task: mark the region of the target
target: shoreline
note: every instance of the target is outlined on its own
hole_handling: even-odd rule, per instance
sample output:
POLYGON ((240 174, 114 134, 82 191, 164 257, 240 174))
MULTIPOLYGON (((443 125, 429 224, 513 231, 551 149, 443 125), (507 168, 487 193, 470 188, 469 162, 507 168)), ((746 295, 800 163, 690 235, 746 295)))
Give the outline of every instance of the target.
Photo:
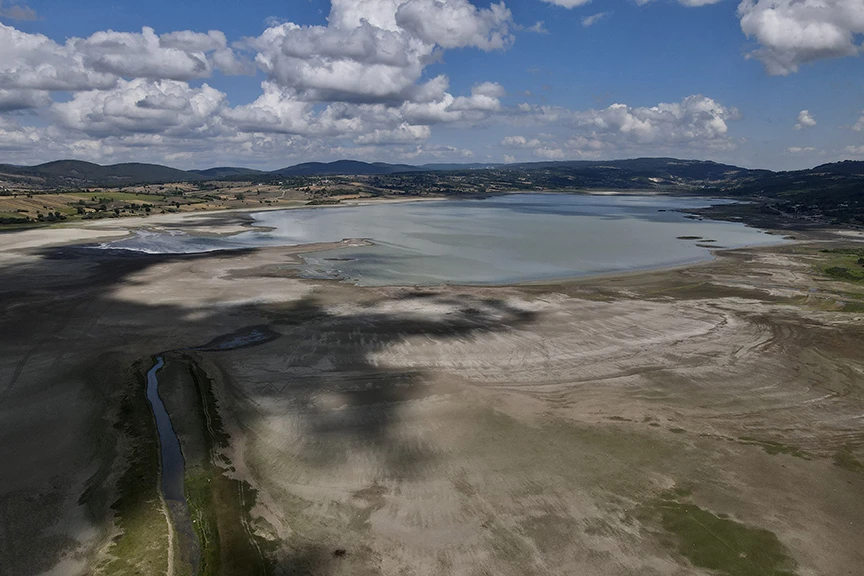
MULTIPOLYGON (((102 220, 83 224, 65 224, 7 233, 20 241, 0 245, 0 261, 26 258, 41 249, 68 246, 78 246, 100 242, 120 240, 131 237, 138 231, 150 228, 183 229, 203 237, 229 237, 254 228, 251 213, 285 210, 366 206, 383 203, 392 204, 441 201, 448 198, 437 197, 433 198, 399 198, 356 200, 346 204, 232 209, 215 212, 184 213, 102 220)), ((501 282, 443 282, 436 284, 389 284, 364 287, 448 287, 487 288, 528 287, 575 284, 599 280, 608 280, 701 267, 715 262, 720 254, 818 241, 845 240, 854 242, 853 231, 841 230, 824 230, 803 232, 794 237, 789 237, 787 229, 757 228, 768 234, 777 235, 778 241, 760 245, 710 249, 706 257, 685 262, 620 270, 591 272, 583 274, 525 280, 509 280, 501 282)), ((357 239, 345 238, 340 240, 289 245, 252 247, 247 250, 260 251, 275 249, 289 249, 294 256, 340 247, 357 239)), ((234 247, 201 252, 167 254, 128 250, 132 254, 155 256, 166 255, 179 259, 234 252, 234 247)), ((295 278, 310 282, 333 282, 350 286, 361 286, 346 278, 316 278, 304 276, 299 269, 295 278)), ((511 191, 502 194, 526 193, 523 191, 511 191)))
MULTIPOLYGON (((437 560, 444 553, 474 563, 461 544, 471 537, 493 563, 476 566, 496 573, 514 566, 510 558, 497 563, 495 551, 512 545, 504 528, 518 526, 542 551, 564 540, 580 550, 596 542, 584 532, 600 511, 668 510, 655 499, 677 485, 694 486, 679 496, 691 512, 731 515, 744 526, 772 532, 781 543, 798 542, 800 517, 809 517, 804 549, 793 546, 796 560, 815 573, 847 572, 860 564, 854 520, 861 517, 862 451, 848 440, 862 412, 860 345, 864 305, 855 285, 820 273, 840 256, 821 249, 862 244, 838 235, 829 242, 803 235, 793 243, 711 250, 713 259, 661 268, 501 285, 355 286, 343 281, 299 279, 284 266, 311 245, 169 255, 69 248, 21 251, 27 266, 6 266, 3 364, 12 375, 4 396, 5 458, 19 474, 6 480, 6 494, 25 507, 10 524, 16 533, 54 534, 57 517, 73 513, 85 492, 94 536, 70 526, 71 548, 32 538, 47 563, 88 553, 88 573, 107 565, 158 568, 187 562, 182 548, 151 547, 170 538, 156 490, 155 430, 141 388, 154 350, 183 349, 159 375, 160 392, 192 470, 186 481, 198 534, 226 536, 206 547, 209 566, 225 561, 226 574, 250 574, 253 562, 291 568, 350 562, 351 573, 376 570, 380 558, 447 573, 437 560), (539 485, 561 520, 537 531, 537 497, 523 490, 539 485), (93 480, 56 479, 96 460, 101 468, 93 480), (264 342, 242 341, 254 329, 274 337, 264 342), (490 505, 500 523, 487 531, 490 505), (94 447, 92 437, 118 440, 94 447)), ((605 528, 627 562, 668 558, 667 539, 641 536, 656 527, 649 515, 639 517, 640 536, 617 514, 607 514, 605 528)), ((514 560, 522 574, 536 566, 534 556, 514 560)), ((559 572, 574 573, 585 567, 564 558, 559 572)), ((29 567, 36 555, 17 561, 29 567)))

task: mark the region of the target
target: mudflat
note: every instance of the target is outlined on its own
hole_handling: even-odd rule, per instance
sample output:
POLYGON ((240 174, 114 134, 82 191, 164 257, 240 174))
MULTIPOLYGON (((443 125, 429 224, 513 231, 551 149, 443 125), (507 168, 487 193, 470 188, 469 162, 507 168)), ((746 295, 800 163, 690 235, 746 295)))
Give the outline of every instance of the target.
POLYGON ((153 255, 18 243, 0 268, 0 560, 4 574, 184 574, 288 574, 343 575, 384 574, 781 575, 858 574, 864 562, 860 539, 864 522, 864 361, 864 284, 854 275, 837 273, 862 245, 847 237, 824 235, 781 246, 719 251, 715 261, 676 269, 563 282, 492 287, 368 287, 301 279, 286 265, 319 246, 250 249, 195 255, 153 255), (183 448, 191 519, 201 547, 199 559, 190 557, 189 535, 175 529, 159 492, 158 439, 145 396, 145 376, 157 354, 165 355, 159 389, 183 448), (254 329, 269 336, 235 347, 218 344, 241 341, 254 329))

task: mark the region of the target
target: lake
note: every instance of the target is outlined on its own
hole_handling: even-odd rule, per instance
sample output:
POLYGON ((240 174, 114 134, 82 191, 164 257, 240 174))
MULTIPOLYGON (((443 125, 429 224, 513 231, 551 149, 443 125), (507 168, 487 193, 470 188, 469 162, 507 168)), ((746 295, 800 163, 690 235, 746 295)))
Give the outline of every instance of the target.
POLYGON ((734 248, 779 243, 784 240, 740 223, 695 219, 675 210, 698 208, 729 201, 659 196, 539 194, 507 194, 480 200, 449 200, 255 212, 253 230, 226 237, 193 236, 178 230, 139 232, 137 236, 101 245, 105 248, 118 248, 155 253, 179 253, 337 241, 347 238, 369 238, 375 245, 343 248, 307 254, 301 273, 311 278, 338 278, 364 285, 495 284, 572 277, 672 266, 711 259, 710 247, 734 248))

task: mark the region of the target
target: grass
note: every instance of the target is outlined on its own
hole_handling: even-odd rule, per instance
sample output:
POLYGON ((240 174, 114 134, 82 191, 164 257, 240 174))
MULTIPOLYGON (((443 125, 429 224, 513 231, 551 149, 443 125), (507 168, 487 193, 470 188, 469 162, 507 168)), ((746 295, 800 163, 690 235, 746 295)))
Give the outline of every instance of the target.
POLYGON ((644 520, 657 519, 668 537, 667 544, 674 548, 694 565, 727 576, 795 576, 797 564, 789 555, 785 547, 772 532, 739 523, 721 514, 715 514, 687 501, 689 491, 677 489, 663 493, 644 510, 642 515, 644 520))
POLYGON ((228 446, 230 437, 224 430, 209 376, 196 364, 190 362, 190 373, 196 389, 207 443, 209 456, 206 461, 187 466, 185 488, 191 517, 201 545, 201 560, 198 575, 248 576, 263 575, 271 571, 264 554, 272 545, 265 539, 255 534, 251 527, 253 522, 251 512, 256 500, 256 492, 248 483, 228 477, 225 472, 231 465, 218 450, 228 446), (217 464, 217 460, 223 463, 225 468, 217 464))
POLYGON ((847 282, 864 283, 864 249, 858 248, 842 248, 838 249, 830 249, 820 250, 822 257, 822 273, 830 278, 847 282))
POLYGON ((115 428, 133 448, 125 450, 129 458, 127 468, 117 482, 117 498, 111 507, 115 513, 115 523, 122 533, 114 538, 107 551, 106 558, 96 569, 96 574, 109 575, 133 574, 144 575, 163 575, 167 567, 169 534, 158 491, 159 449, 155 424, 144 394, 145 381, 139 376, 138 386, 128 392, 121 402, 119 415, 115 428))
POLYGON ((835 465, 846 470, 854 472, 864 472, 864 464, 856 458, 849 446, 845 446, 842 448, 837 450, 834 455, 833 461, 835 465))
POLYGON ((864 313, 864 302, 845 302, 842 310, 843 312, 858 313, 864 313))
POLYGON ((773 455, 782 454, 786 454, 806 460, 811 460, 811 455, 804 451, 796 447, 783 444, 778 442, 767 440, 763 440, 748 436, 738 438, 737 442, 747 445, 753 445, 761 447, 769 454, 773 455))

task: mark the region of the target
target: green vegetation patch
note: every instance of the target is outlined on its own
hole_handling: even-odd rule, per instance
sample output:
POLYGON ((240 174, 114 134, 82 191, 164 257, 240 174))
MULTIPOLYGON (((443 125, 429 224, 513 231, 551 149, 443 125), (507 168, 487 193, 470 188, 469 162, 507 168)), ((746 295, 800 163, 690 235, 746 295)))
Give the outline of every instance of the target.
POLYGON ((730 519, 724 515, 717 515, 694 504, 683 501, 687 496, 687 491, 673 490, 660 495, 645 511, 644 517, 657 519, 664 530, 672 539, 666 542, 696 566, 708 569, 727 576, 796 576, 797 563, 789 556, 785 547, 771 531, 748 526, 730 519))
POLYGON ((842 311, 852 313, 864 313, 864 302, 845 302, 842 311))
POLYGON ((121 532, 112 542, 107 552, 107 558, 96 570, 97 574, 112 575, 118 574, 163 575, 167 569, 169 536, 167 523, 158 492, 159 448, 155 423, 144 393, 146 382, 139 377, 138 386, 128 392, 121 402, 119 415, 115 427, 131 444, 131 448, 125 451, 128 455, 128 466, 116 484, 118 497, 111 507, 115 513, 116 523, 121 532))
POLYGON ((807 460, 812 459, 811 455, 804 451, 796 447, 769 440, 763 440, 748 436, 738 438, 737 442, 747 445, 753 445, 762 447, 770 455, 785 454, 807 460))
POLYGON ((863 463, 855 457, 850 446, 845 446, 835 452, 833 460, 834 464, 839 467, 854 472, 864 472, 864 463, 863 463))
POLYGON ((822 272, 827 276, 834 279, 850 282, 860 282, 864 283, 864 249, 860 248, 841 248, 839 249, 830 249, 820 250, 820 254, 822 254, 825 261, 822 268, 822 272))
POLYGON ((196 364, 190 362, 190 373, 194 382, 197 394, 208 447, 209 458, 200 463, 188 463, 185 478, 185 490, 191 518, 201 546, 201 558, 198 572, 200 576, 220 575, 255 576, 270 573, 270 567, 266 557, 267 552, 272 550, 273 544, 255 533, 251 511, 255 504, 257 493, 248 483, 228 477, 225 473, 230 468, 230 462, 218 450, 228 445, 230 437, 224 430, 209 376, 196 364))

